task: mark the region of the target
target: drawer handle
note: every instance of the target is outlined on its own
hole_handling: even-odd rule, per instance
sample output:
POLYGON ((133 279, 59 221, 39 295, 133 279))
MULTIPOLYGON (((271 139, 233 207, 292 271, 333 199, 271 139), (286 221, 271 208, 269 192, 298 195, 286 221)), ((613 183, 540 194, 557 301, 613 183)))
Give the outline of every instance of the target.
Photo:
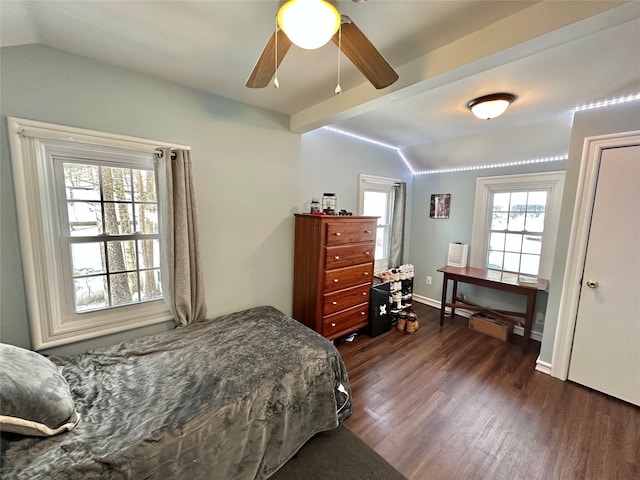
POLYGON ((335 283, 338 283, 339 281, 339 279, 333 279, 334 284, 335 283))
POLYGON ((366 276, 370 275, 367 273, 369 272, 367 272, 362 273, 366 276))
POLYGON ((366 296, 368 294, 366 292, 362 292, 362 296, 366 296))
POLYGON ((370 251, 366 251, 365 254, 365 255, 369 256, 367 255, 370 255, 370 251))
POLYGON ((373 232, 371 230, 365 230, 365 232, 363 233, 370 234, 373 232))
POLYGON ((336 325, 336 323, 332 322, 331 325, 331 327, 335 327, 336 325))
POLYGON ((361 316, 365 316, 366 314, 366 312, 362 311, 360 312, 361 316))
POLYGON ((332 301, 332 303, 333 305, 337 305, 337 301, 332 301))
POLYGON ((334 258, 335 260, 339 260, 340 258, 340 257, 336 255, 334 258))
POLYGON ((340 232, 336 232, 335 235, 336 236, 341 236, 341 233, 340 232))

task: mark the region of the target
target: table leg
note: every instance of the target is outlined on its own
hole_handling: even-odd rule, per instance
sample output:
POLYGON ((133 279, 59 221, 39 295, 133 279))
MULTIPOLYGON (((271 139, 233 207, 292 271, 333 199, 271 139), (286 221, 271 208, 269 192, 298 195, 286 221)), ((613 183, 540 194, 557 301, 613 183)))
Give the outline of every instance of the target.
POLYGON ((523 339, 522 347, 523 353, 526 353, 528 348, 533 321, 535 305, 536 295, 537 292, 534 290, 527 294, 527 302, 525 319, 523 339))
MULTIPOLYGON (((453 281, 452 301, 451 304, 456 304, 458 286, 458 282, 455 278, 453 281)), ((451 310, 451 317, 453 320, 455 312, 455 309, 452 305, 451 310)))
POLYGON ((444 318, 446 306, 447 291, 448 283, 448 276, 445 272, 444 277, 442 291, 441 307, 440 316, 440 327, 442 327, 444 323, 444 318))

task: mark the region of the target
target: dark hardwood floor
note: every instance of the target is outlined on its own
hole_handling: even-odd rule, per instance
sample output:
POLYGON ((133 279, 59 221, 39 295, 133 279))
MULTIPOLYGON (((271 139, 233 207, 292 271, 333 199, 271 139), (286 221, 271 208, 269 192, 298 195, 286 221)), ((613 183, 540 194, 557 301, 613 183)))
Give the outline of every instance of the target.
POLYGON ((447 319, 443 328, 439 327, 439 310, 420 304, 414 304, 421 326, 413 336, 393 330, 372 339, 362 333, 353 341, 336 345, 347 366, 353 392, 353 413, 344 424, 411 480, 525 479, 530 480, 585 480, 640 479, 640 408, 570 382, 564 382, 534 370, 540 344, 531 341, 527 355, 520 350, 519 338, 506 343, 468 329, 466 318, 447 319))

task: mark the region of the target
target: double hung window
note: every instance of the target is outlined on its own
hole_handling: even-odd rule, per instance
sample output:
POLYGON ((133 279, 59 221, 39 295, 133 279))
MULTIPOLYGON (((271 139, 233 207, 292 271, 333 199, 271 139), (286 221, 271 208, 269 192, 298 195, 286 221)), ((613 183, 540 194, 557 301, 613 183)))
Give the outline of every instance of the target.
POLYGON ((364 175, 360 175, 359 187, 360 211, 362 215, 379 217, 377 222, 377 226, 375 250, 375 271, 386 270, 389 266, 391 226, 394 203, 394 187, 399 181, 394 179, 364 175))
POLYGON ((74 309, 77 313, 158 299, 162 298, 159 258, 158 209, 154 170, 133 164, 114 166, 114 162, 95 162, 85 159, 73 159, 54 157, 55 185, 57 190, 58 208, 60 213, 61 249, 65 258, 63 264, 67 274, 66 282, 73 286, 74 309))
POLYGON ((23 265, 33 349, 42 349, 161 322, 172 319, 164 300, 160 265, 161 229, 159 223, 159 193, 154 169, 156 148, 169 145, 154 141, 14 118, 8 119, 23 265))
POLYGON ((564 173, 551 172, 546 173, 479 178, 477 182, 472 245, 471 265, 509 273, 550 278, 557 230, 564 177, 564 173))

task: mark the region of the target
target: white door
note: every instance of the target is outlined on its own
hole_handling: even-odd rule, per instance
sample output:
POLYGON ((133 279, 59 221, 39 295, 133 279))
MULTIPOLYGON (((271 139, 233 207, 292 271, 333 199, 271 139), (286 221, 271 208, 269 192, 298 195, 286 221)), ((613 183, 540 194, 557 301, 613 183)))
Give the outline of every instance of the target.
POLYGON ((610 148, 602 151, 587 247, 569 371, 568 379, 640 406, 640 145, 617 148, 610 148))

